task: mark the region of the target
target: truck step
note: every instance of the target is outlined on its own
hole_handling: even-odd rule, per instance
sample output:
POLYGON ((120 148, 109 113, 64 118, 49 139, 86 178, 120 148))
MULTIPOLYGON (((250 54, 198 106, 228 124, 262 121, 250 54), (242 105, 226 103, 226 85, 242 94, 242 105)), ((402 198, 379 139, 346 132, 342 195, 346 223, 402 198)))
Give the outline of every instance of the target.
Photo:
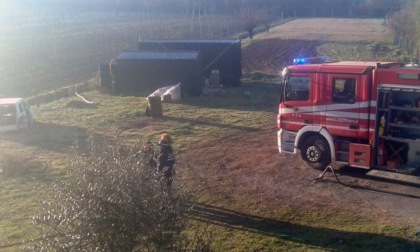
POLYGON ((392 181, 396 181, 401 183, 414 185, 416 186, 420 186, 420 177, 411 175, 403 174, 394 172, 377 170, 372 170, 365 174, 369 176, 378 178, 392 181))
POLYGON ((339 150, 335 152, 338 154, 347 154, 348 156, 349 152, 350 151, 343 151, 339 150))

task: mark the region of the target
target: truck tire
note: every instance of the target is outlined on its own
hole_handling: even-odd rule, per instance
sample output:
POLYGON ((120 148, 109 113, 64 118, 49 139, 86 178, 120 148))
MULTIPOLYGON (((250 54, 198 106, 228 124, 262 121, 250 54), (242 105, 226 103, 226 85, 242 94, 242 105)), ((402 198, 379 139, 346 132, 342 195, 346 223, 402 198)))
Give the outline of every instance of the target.
POLYGON ((331 155, 329 146, 326 140, 319 136, 311 136, 303 142, 301 149, 301 156, 305 163, 311 167, 315 169, 319 169, 321 170, 326 168, 331 162, 331 155))

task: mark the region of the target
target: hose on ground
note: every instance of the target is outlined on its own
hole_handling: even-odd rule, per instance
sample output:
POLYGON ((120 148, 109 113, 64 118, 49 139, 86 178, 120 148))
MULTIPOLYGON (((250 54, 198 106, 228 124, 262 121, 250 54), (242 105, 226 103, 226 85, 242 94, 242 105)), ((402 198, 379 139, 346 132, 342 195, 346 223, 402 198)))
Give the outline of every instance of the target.
POLYGON ((322 179, 327 171, 330 170, 333 174, 338 182, 343 185, 346 186, 350 186, 345 184, 341 181, 340 181, 334 170, 331 166, 327 166, 323 172, 316 178, 313 180, 314 182, 322 179))

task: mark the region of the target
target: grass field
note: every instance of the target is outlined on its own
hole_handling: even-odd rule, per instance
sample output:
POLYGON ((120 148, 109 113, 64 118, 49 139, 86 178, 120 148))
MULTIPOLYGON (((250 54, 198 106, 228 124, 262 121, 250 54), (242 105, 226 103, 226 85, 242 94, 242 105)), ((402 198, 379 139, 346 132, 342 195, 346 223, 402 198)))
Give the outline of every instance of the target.
POLYGON ((183 15, 157 16, 153 13, 146 12, 114 13, 78 13, 73 15, 46 17, 42 16, 34 20, 25 20, 10 22, 0 22, 0 33, 2 39, 0 43, 0 96, 19 95, 29 96, 39 92, 77 83, 97 76, 99 65, 108 63, 122 51, 138 50, 138 40, 157 39, 204 39, 229 38, 240 32, 238 20, 228 16, 206 15, 201 18, 200 27, 196 19, 183 15))
MULTIPOLYGON (((312 19, 298 19, 287 22, 285 24, 271 28, 269 33, 264 32, 256 35, 253 42, 264 44, 268 47, 265 51, 272 47, 270 54, 287 51, 295 57, 301 54, 305 56, 305 47, 301 46, 299 51, 296 45, 305 41, 317 42, 317 50, 316 55, 327 56, 329 61, 336 61, 340 60, 345 61, 353 60, 360 61, 401 61, 409 64, 411 59, 397 47, 392 44, 392 37, 385 23, 385 19, 344 19, 314 18, 312 19), (275 45, 275 40, 291 41, 290 45, 287 43, 280 46, 275 45)), ((244 43, 244 47, 251 41, 246 39, 244 43)), ((286 58, 281 56, 277 61, 286 58)))
POLYGON ((383 19, 348 19, 314 18, 312 19, 299 19, 288 22, 283 25, 272 28, 269 33, 262 33, 255 36, 255 39, 268 39, 273 38, 292 39, 315 40, 323 42, 374 42, 378 43, 385 42, 392 42, 391 38, 383 19))
POLYGON ((95 91, 84 93, 85 97, 94 102, 94 105, 85 104, 77 97, 64 98, 35 108, 37 124, 30 135, 14 134, 2 135, 0 143, 3 150, 0 156, 3 171, 0 176, 0 197, 2 201, 0 225, 0 251, 19 251, 22 240, 37 236, 37 231, 33 228, 30 217, 36 212, 36 208, 44 193, 48 193, 51 175, 60 176, 64 174, 69 164, 71 145, 76 138, 80 141, 86 138, 88 129, 105 138, 114 138, 118 135, 125 144, 133 145, 147 139, 156 140, 161 132, 167 131, 176 136, 174 147, 179 158, 177 166, 179 179, 183 179, 197 192, 195 205, 191 214, 192 230, 204 226, 212 234, 213 244, 217 251, 352 251, 360 247, 364 251, 394 251, 402 248, 406 251, 414 251, 415 245, 414 230, 407 224, 378 221, 371 215, 357 214, 347 210, 313 210, 301 208, 284 208, 284 203, 268 204, 261 204, 257 198, 244 194, 240 199, 225 194, 223 182, 218 190, 211 189, 206 190, 202 182, 203 176, 207 176, 206 183, 214 183, 222 178, 213 177, 212 172, 207 171, 208 175, 197 174, 203 167, 197 168, 189 161, 191 148, 205 149, 212 160, 223 159, 224 153, 220 153, 214 148, 219 148, 216 143, 248 134, 261 134, 274 131, 275 104, 277 99, 275 84, 262 84, 252 85, 248 83, 243 87, 228 91, 225 97, 207 97, 186 99, 179 103, 164 103, 164 119, 153 119, 144 116, 144 110, 147 104, 145 97, 121 97, 108 95, 95 91), (244 91, 250 91, 253 95, 251 99, 242 96, 244 91))
POLYGON ((13 133, 1 135, 0 146, 3 150, 1 154, 0 193, 2 204, 0 211, 0 251, 11 251, 18 250, 19 246, 12 244, 18 244, 36 233, 32 226, 30 217, 36 209, 38 201, 42 199, 42 194, 48 191, 50 173, 57 174, 63 174, 70 161, 70 149, 75 140, 83 141, 86 137, 89 129, 106 138, 113 138, 117 136, 127 144, 140 144, 146 139, 156 140, 161 132, 168 131, 176 136, 177 140, 174 147, 181 153, 188 150, 188 146, 220 139, 231 134, 228 129, 235 126, 239 128, 243 126, 242 121, 248 121, 247 127, 257 129, 267 127, 268 123, 260 119, 265 117, 252 109, 253 105, 259 107, 258 100, 254 101, 254 105, 244 98, 230 99, 208 97, 208 99, 192 98, 181 103, 165 104, 165 119, 152 119, 144 116, 144 111, 147 105, 146 97, 123 97, 108 95, 97 92, 92 92, 84 94, 89 100, 94 101, 94 105, 85 104, 77 97, 68 98, 34 107, 37 124, 30 134, 13 133), (246 110, 240 113, 237 109, 244 106, 249 107, 251 111, 246 110), (226 131, 219 131, 219 125, 226 125, 226 131), (230 114, 229 120, 224 116, 230 114), (19 153, 18 157, 14 156, 19 153))
MULTIPOLYGON (((417 221, 396 221, 377 210, 370 211, 369 206, 351 205, 339 208, 338 203, 328 203, 326 199, 352 197, 352 191, 345 191, 347 196, 339 194, 337 185, 330 186, 337 189, 326 192, 330 187, 326 184, 308 185, 307 179, 319 174, 307 169, 296 159, 290 156, 281 156, 276 152, 275 131, 279 89, 276 76, 260 74, 244 80, 244 86, 227 90, 226 96, 189 97, 178 103, 164 103, 164 118, 155 119, 144 116, 147 101, 145 97, 111 95, 98 91, 82 93, 93 105, 85 104, 77 97, 73 96, 34 106, 37 124, 30 134, 13 133, 0 135, 0 169, 0 251, 20 251, 22 241, 39 235, 31 223, 31 216, 35 214, 39 203, 50 188, 50 176, 63 176, 69 165, 73 140, 83 141, 90 130, 102 138, 113 138, 117 137, 127 145, 134 145, 148 138, 156 142, 161 132, 168 132, 175 136, 174 147, 179 158, 177 176, 196 192, 196 200, 190 216, 192 222, 191 233, 203 227, 210 233, 215 251, 418 251, 420 242, 416 229, 417 221), (280 197, 278 193, 290 186, 296 186, 296 181, 300 182, 296 192, 280 197), (242 169, 245 163, 238 161, 241 157, 249 157, 245 162, 250 164, 250 169, 242 169), (308 198, 299 201, 303 192, 308 193, 308 198), (252 97, 245 96, 243 92, 250 92, 252 97), (279 177, 284 184, 279 184, 279 177)), ((286 24, 290 26, 274 28, 269 35, 292 34, 291 30, 300 30, 299 34, 309 34, 298 39, 317 39, 315 31, 332 20, 322 20, 318 23, 311 20, 297 20, 286 24), (318 24, 315 28, 308 24, 318 24)), ((372 38, 366 34, 377 34, 378 40, 369 40, 362 43, 387 43, 386 35, 381 39, 384 31, 379 20, 375 20, 359 37, 372 38)), ((333 45, 348 43, 340 40, 338 35, 324 36, 333 45)), ((255 43, 268 39, 263 33, 255 38, 255 43)), ((362 26, 356 19, 352 27, 362 26)), ((337 20, 345 25, 352 20, 337 20)), ((269 63, 265 69, 275 72, 269 63)), ((338 50, 335 57, 342 57, 338 50)))

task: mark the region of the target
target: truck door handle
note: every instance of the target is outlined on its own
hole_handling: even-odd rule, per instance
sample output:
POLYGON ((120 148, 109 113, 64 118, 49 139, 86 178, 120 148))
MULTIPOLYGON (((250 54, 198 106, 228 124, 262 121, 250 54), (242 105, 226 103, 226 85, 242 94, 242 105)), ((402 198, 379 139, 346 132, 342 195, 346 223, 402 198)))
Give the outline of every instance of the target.
POLYGON ((349 125, 349 128, 352 129, 358 129, 358 125, 349 125))
POLYGON ((308 120, 304 120, 304 123, 307 124, 312 124, 312 121, 308 120))

